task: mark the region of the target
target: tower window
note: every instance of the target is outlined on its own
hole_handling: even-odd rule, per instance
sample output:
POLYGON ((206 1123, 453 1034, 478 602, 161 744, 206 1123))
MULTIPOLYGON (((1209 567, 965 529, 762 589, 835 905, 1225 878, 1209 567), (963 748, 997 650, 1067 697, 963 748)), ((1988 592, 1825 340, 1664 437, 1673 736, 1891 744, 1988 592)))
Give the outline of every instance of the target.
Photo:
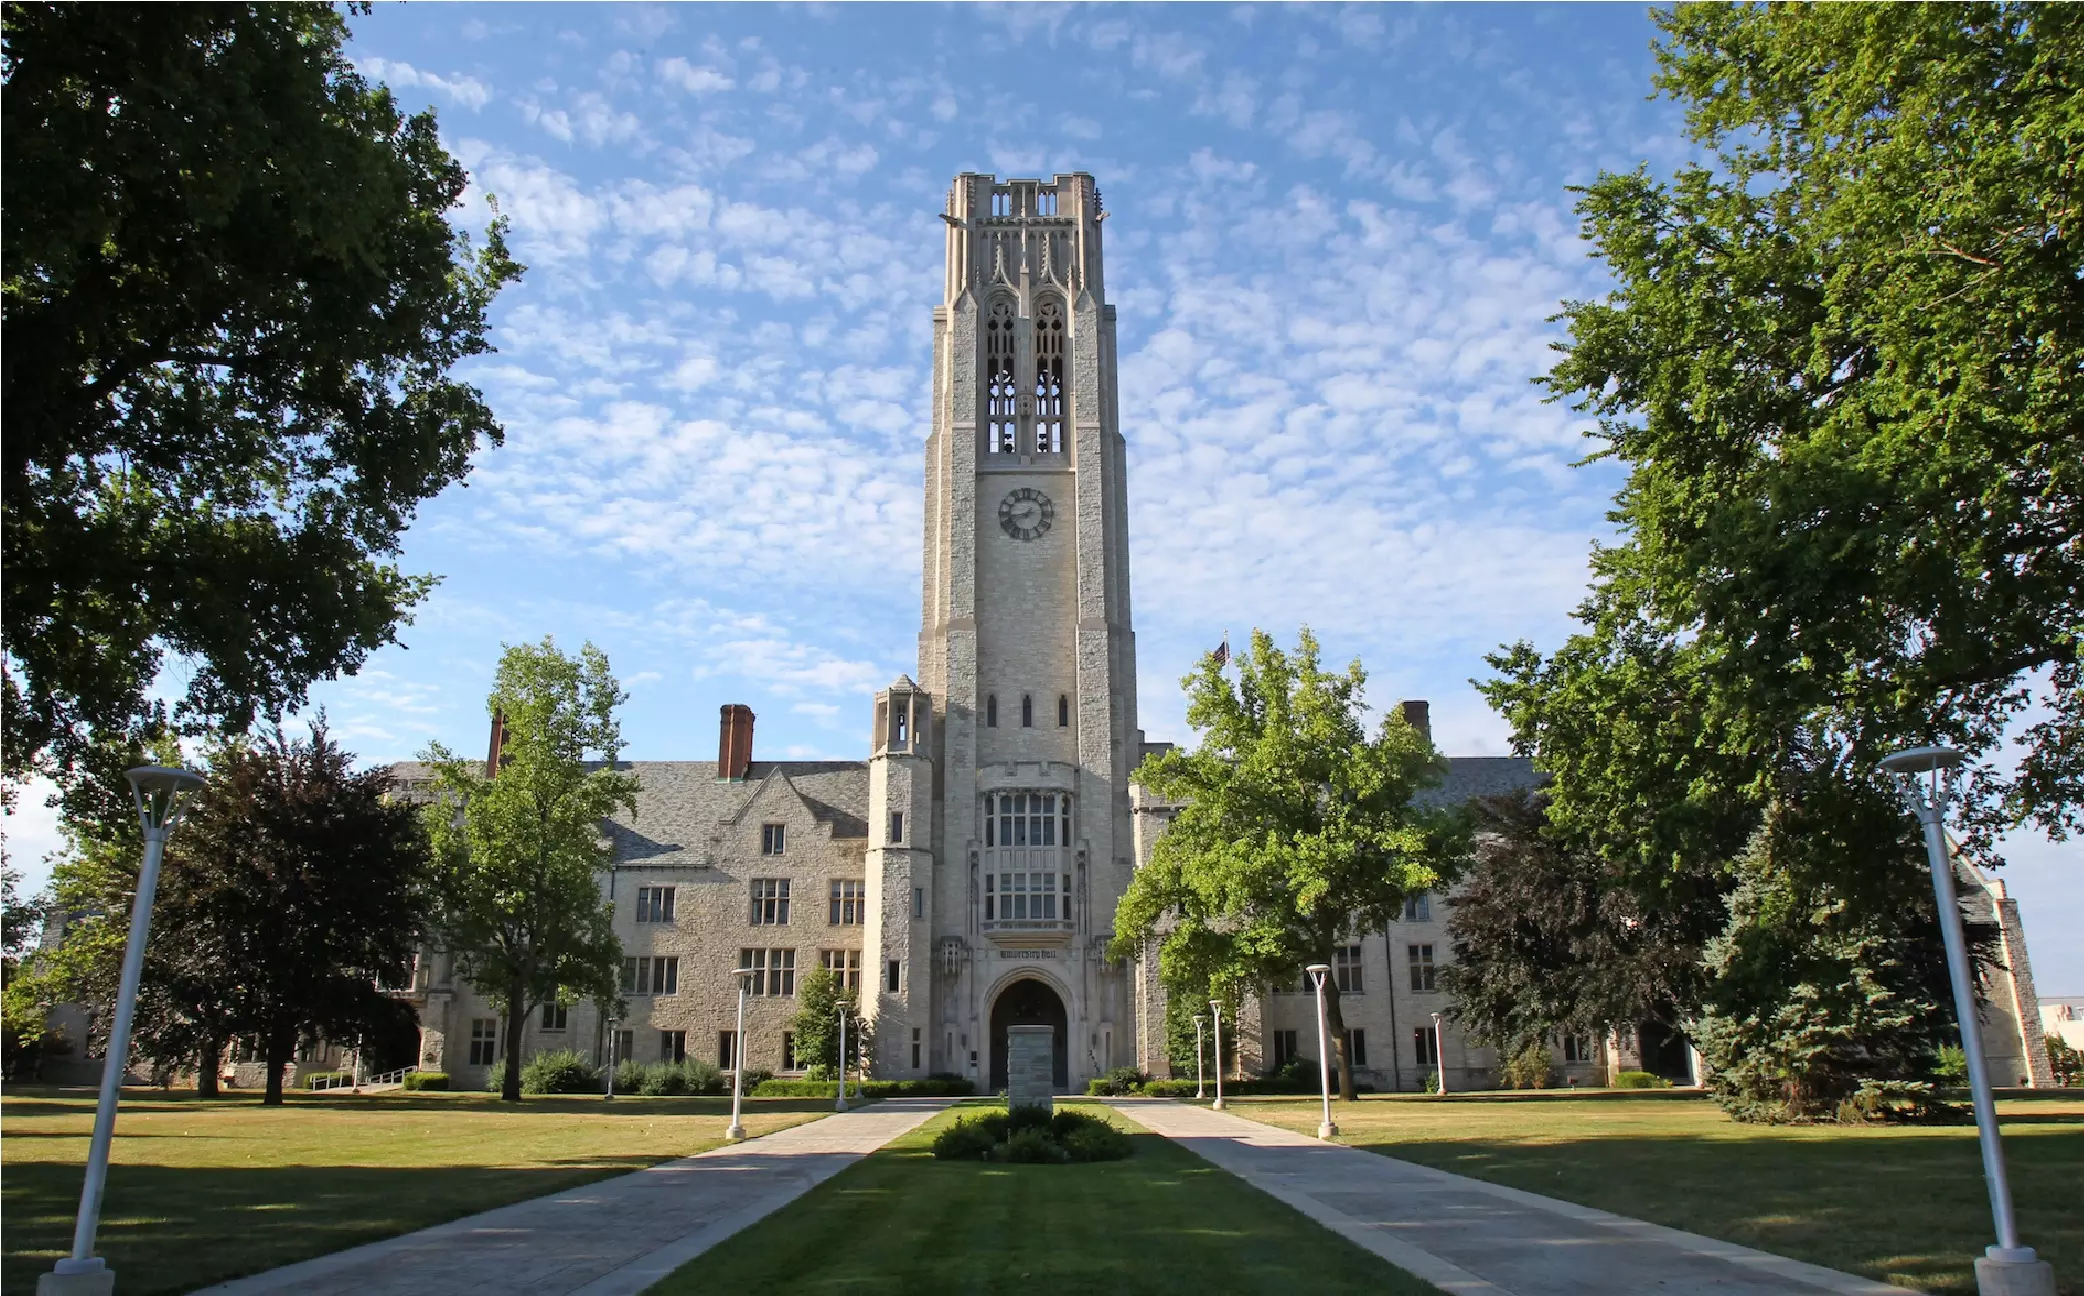
POLYGON ((1058 703, 1058 724, 1060 728, 1068 728, 1070 721, 1070 709, 1067 695, 1060 695, 1058 703))
POLYGON ((1062 309, 1054 299, 1046 299, 1038 305, 1034 323, 1035 367, 1034 406, 1034 453, 1054 454, 1063 452, 1062 436, 1064 363, 1064 327, 1062 309))
POLYGON ((997 713, 997 703, 995 694, 987 696, 986 705, 986 727, 997 727, 998 722, 997 713))
POLYGON ((984 330, 987 448, 987 453, 1017 453, 1018 440, 1015 321, 1011 304, 1001 297, 992 304, 984 330))
POLYGON ((1022 716, 1021 721, 1022 727, 1033 727, 1033 701, 1031 695, 1023 695, 1022 702, 1022 716))
POLYGON ((1010 190, 1004 189, 994 189, 991 199, 991 214, 995 217, 1007 217, 1013 214, 1013 199, 1010 190))
POLYGON ((1036 198, 1036 215, 1053 216, 1057 214, 1057 194, 1052 190, 1037 191, 1036 198))

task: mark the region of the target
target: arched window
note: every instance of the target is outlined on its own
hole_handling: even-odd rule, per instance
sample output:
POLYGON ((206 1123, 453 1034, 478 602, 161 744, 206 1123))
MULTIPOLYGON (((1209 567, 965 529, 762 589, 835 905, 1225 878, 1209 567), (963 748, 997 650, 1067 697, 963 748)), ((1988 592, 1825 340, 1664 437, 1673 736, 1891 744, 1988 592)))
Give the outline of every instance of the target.
POLYGON ((1058 702, 1058 724, 1060 728, 1068 728, 1070 721, 1070 711, 1068 695, 1060 695, 1058 702))
POLYGON ((1013 215, 1013 199, 1010 189, 994 189, 991 199, 991 214, 995 217, 1007 217, 1013 215))
POLYGON ((987 400, 987 453, 1017 453, 1017 399, 1015 321, 1011 303, 1002 298, 993 302, 985 323, 985 380, 987 400))
POLYGON ((1057 300, 1046 298, 1038 306, 1034 322, 1035 338, 1035 453, 1062 453, 1065 334, 1062 309, 1057 300))
POLYGON ((1033 701, 1031 695, 1023 695, 1022 702, 1022 727, 1033 727, 1033 701))
POLYGON ((1053 216, 1057 214, 1057 194, 1052 190, 1037 191, 1036 200, 1036 214, 1043 216, 1053 216))

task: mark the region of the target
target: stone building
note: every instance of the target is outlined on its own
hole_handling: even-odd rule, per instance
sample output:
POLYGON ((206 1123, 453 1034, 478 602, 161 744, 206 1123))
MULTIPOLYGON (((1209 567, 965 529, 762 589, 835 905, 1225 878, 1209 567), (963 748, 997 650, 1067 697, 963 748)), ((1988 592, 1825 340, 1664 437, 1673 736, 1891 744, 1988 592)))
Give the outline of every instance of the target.
MULTIPOLYGON (((1101 196, 1089 174, 1040 181, 959 175, 945 204, 945 299, 933 312, 932 427, 925 447, 923 589, 917 680, 902 676, 872 699, 867 761, 757 761, 751 710, 722 707, 716 761, 635 762, 639 807, 609 824, 614 862, 600 877, 624 951, 625 1018, 608 1023, 591 1003, 537 1009, 521 1052, 575 1046, 598 1060, 703 1057, 728 1068, 737 1061, 735 967, 756 967, 742 1053, 750 1067, 790 1069, 788 1029, 801 976, 822 963, 859 987, 875 1024, 873 1070, 884 1078, 956 1073, 990 1090, 1004 1087, 1009 1025, 1054 1027, 1054 1083, 1070 1090, 1115 1065, 1163 1072, 1163 1005, 1154 966, 1126 966, 1105 956, 1116 904, 1168 816, 1129 781, 1149 745, 1137 723, 1124 446, 1117 422, 1114 308, 1105 301, 1101 196)), ((1432 1069, 1432 1015, 1446 1007, 1435 976, 1449 953, 1441 896, 1415 897, 1403 920, 1357 936, 1337 967, 1362 1075, 1379 1089, 1415 1089, 1432 1069)), ((502 1052, 500 1015, 431 953, 407 990, 423 1019, 421 1062, 475 1086, 502 1052)), ((1317 1052, 1312 1000, 1278 986, 1243 1021, 1241 1063, 1249 1071, 1317 1052)), ((1519 759, 1455 759, 1437 795, 1455 800, 1529 784, 1533 771, 1519 759)), ((1559 1041, 1559 1065, 1580 1081, 1626 1061, 1616 1042, 1559 1041)), ((1446 1027, 1449 1086, 1489 1083, 1497 1060, 1446 1027)), ((396 770, 408 788, 427 773, 408 764, 396 770)), ((1408 718, 1425 725, 1424 703, 1406 703, 1408 718)))

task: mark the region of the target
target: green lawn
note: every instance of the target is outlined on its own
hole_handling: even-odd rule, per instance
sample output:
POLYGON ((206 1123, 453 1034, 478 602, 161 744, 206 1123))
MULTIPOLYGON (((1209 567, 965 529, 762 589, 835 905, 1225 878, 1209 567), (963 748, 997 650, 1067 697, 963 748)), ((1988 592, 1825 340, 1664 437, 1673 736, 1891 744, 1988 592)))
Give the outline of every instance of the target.
MULTIPOLYGON (((283 1108, 264 1108, 254 1096, 201 1101, 189 1094, 134 1090, 125 1094, 116 1129, 98 1250, 117 1269, 125 1296, 176 1292, 345 1248, 707 1149, 720 1143, 729 1118, 729 1098, 532 1098, 513 1109, 484 1094, 291 1095, 283 1108)), ((91 1092, 15 1089, 0 1100, 0 1200, 6 1219, 0 1293, 25 1293, 69 1246, 94 1108, 91 1092)), ((830 1111, 830 1100, 748 1100, 745 1124, 757 1136, 830 1111)))
MULTIPOLYGON (((1333 1104, 1342 1143, 1829 1266, 1923 1291, 1973 1293, 1972 1261, 1994 1238, 1973 1127, 1770 1127, 1732 1123, 1709 1100, 1688 1094, 1613 1094, 1597 1096, 1535 1095, 1369 1096, 1354 1104, 1333 1104)), ((2000 1102, 2004 1142, 2023 1238, 2053 1264, 2064 1296, 2084 1294, 2084 1094, 2000 1102)), ((1238 1115, 1314 1135, 1320 1115, 1315 1098, 1235 1098, 1228 1108, 1238 1115)))
POLYGON ((933 1135, 968 1107, 946 1112, 823 1184, 795 1204, 726 1241, 652 1290, 659 1296, 720 1292, 873 1293, 1044 1291, 1054 1293, 1370 1293, 1376 1296, 1416 1296, 1437 1291, 1209 1164, 1101 1107, 1080 1105, 1134 1132, 1135 1156, 1120 1162, 1060 1166, 938 1162, 929 1153, 933 1135))

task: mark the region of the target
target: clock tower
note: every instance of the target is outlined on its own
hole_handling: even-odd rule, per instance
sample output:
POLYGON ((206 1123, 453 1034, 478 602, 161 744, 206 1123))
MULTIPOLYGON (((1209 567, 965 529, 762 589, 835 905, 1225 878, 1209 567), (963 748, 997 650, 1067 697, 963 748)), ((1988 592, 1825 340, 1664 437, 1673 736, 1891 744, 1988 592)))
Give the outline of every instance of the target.
MULTIPOLYGON (((930 764, 909 843, 881 843, 885 826, 870 823, 871 938, 887 969, 876 998, 878 1068, 887 1074, 961 1073, 988 1093, 1006 1085, 1005 1027, 1023 1023, 1056 1027, 1055 1081, 1063 1091, 1134 1057, 1127 977, 1105 957, 1116 904, 1133 871, 1128 777, 1141 756, 1129 594, 1124 457, 1116 410, 1114 309, 1104 301, 1101 198, 1092 176, 1077 172, 1045 181, 959 175, 947 199, 944 303, 935 309, 931 432, 926 446, 923 601, 918 684, 903 681, 878 702, 879 741, 888 746, 889 717, 916 691, 926 699, 911 761, 930 764)), ((905 776, 898 757, 872 759, 872 788, 905 776)))

